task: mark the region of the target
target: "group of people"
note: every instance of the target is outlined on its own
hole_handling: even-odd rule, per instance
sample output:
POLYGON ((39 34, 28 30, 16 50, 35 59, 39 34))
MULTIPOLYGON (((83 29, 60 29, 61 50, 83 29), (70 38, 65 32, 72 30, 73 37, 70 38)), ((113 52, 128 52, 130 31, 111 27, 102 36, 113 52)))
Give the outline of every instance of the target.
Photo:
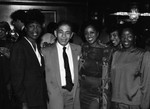
MULTIPOLYGON (((0 108, 5 109, 12 109, 10 108, 19 109, 149 109, 150 99, 150 52, 136 46, 136 31, 132 28, 132 24, 114 25, 108 30, 110 42, 104 44, 100 39, 100 25, 95 21, 90 21, 86 22, 82 31, 85 39, 85 42, 80 45, 79 44, 71 43, 70 41, 74 36, 73 28, 71 22, 63 20, 58 22, 52 34, 53 40, 50 44, 39 43, 38 40, 41 36, 43 31, 44 17, 43 13, 37 9, 28 9, 24 16, 25 20, 19 20, 16 16, 12 14, 11 17, 13 20, 11 24, 15 26, 21 22, 20 32, 17 32, 18 36, 14 44, 9 43, 6 51, 1 53, 0 60, 6 58, 6 59, 0 62, 8 62, 0 66, 6 66, 0 68, 2 75, 0 80, 3 85, 2 93, 0 91, 0 108)), ((2 31, 7 28, 2 28, 0 22, 0 38, 2 38, 2 31)), ((44 36, 48 36, 47 32, 44 36)))
POLYGON ((85 30, 84 28, 84 33, 87 43, 84 43, 82 47, 82 55, 80 59, 80 65, 79 72, 80 80, 79 78, 80 88, 80 97, 81 109, 149 109, 150 98, 149 93, 150 89, 149 88, 150 78, 149 80, 150 72, 149 74, 150 68, 150 59, 149 61, 150 52, 144 49, 140 48, 136 46, 136 39, 138 36, 137 32, 131 23, 120 24, 111 26, 108 30, 110 42, 103 44, 98 38, 100 34, 97 27, 97 23, 86 23, 85 30))
MULTIPOLYGON (((9 64, 5 64, 5 68, 9 74, 9 75, 3 72, 8 77, 8 81, 6 83, 2 83, 5 89, 2 90, 1 95, 2 96, 1 101, 0 107, 3 109, 11 109, 9 108, 18 109, 67 109, 80 108, 79 97, 78 71, 78 60, 80 55, 81 47, 75 44, 70 44, 69 42, 73 35, 71 24, 67 21, 60 21, 57 25, 53 35, 57 38, 57 41, 54 41, 52 45, 41 46, 38 41, 42 34, 43 30, 44 18, 44 14, 40 10, 36 9, 30 9, 25 12, 24 21, 17 17, 22 10, 17 11, 11 15, 12 21, 11 23, 14 27, 15 34, 10 33, 10 35, 17 35, 15 36, 11 36, 16 38, 10 50, 10 54, 8 58, 9 64), (7 93, 8 88, 6 87, 10 87, 11 93, 7 93), (69 83, 66 77, 68 74, 69 83), (16 28, 16 26, 20 26, 20 28, 16 28), (71 80, 73 84, 69 84, 71 80), (67 49, 61 49, 65 47, 67 49), (7 100, 9 102, 4 102, 7 100)), ((1 81, 5 82, 6 79, 2 77, 1 81)), ((19 16, 23 17, 22 14, 19 16)))

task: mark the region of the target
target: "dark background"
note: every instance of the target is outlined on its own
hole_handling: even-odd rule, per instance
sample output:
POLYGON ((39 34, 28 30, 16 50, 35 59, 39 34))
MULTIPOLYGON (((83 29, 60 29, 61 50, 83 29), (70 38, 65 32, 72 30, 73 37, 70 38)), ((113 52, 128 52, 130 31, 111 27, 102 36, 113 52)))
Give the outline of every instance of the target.
MULTIPOLYGON (((9 24, 11 20, 9 16, 14 11, 20 9, 27 10, 31 8, 37 8, 42 10, 46 17, 46 21, 45 22, 46 24, 52 21, 58 22, 61 20, 69 20, 73 22, 77 32, 79 32, 79 28, 80 29, 82 24, 89 19, 95 19, 99 21, 100 25, 107 26, 112 25, 110 24, 116 23, 121 19, 126 19, 129 17, 127 16, 112 16, 111 14, 119 11, 123 11, 129 12, 131 8, 131 6, 136 5, 138 8, 140 13, 149 12, 150 14, 150 1, 148 0, 0 0, 0 21, 5 20, 9 22, 9 24)), ((136 24, 137 28, 145 34, 147 35, 149 33, 150 23, 150 17, 142 16, 140 16, 136 24)))

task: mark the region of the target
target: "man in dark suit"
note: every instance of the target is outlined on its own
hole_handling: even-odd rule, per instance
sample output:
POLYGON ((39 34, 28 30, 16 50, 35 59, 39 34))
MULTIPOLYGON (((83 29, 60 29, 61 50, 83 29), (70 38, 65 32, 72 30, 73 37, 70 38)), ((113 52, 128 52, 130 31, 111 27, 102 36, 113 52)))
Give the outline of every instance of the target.
POLYGON ((48 47, 42 49, 42 53, 44 57, 45 61, 46 80, 48 91, 49 100, 48 109, 80 109, 79 93, 78 74, 78 60, 81 52, 81 48, 80 46, 75 44, 69 43, 69 41, 72 37, 73 34, 71 26, 67 21, 63 21, 58 23, 58 26, 55 32, 55 36, 57 37, 57 41, 52 46, 48 47), (68 57, 67 55, 69 61, 68 61, 70 69, 70 71, 68 68, 64 61, 66 58, 63 57, 64 52, 63 49, 65 46, 68 57), (69 70, 70 75, 69 83, 67 78, 69 77, 67 71, 69 70))
POLYGON ((32 9, 27 11, 27 15, 26 19, 27 21, 25 25, 27 30, 26 35, 26 36, 16 43, 15 44, 12 51, 11 56, 11 77, 12 87, 15 95, 18 101, 21 105, 21 109, 47 109, 47 105, 46 102, 48 97, 47 94, 46 84, 45 80, 44 67, 44 60, 37 46, 36 40, 37 40, 40 35, 42 31, 42 26, 44 22, 44 16, 39 10, 35 9, 32 9))

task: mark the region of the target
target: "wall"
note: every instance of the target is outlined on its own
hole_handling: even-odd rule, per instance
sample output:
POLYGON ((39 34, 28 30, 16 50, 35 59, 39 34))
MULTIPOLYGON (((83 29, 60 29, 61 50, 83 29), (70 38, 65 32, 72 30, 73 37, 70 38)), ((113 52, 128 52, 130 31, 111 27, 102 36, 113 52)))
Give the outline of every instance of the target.
POLYGON ((0 21, 4 20, 9 22, 9 23, 11 22, 10 15, 13 11, 20 9, 27 10, 33 8, 41 9, 44 14, 45 14, 46 18, 46 25, 49 22, 53 21, 57 22, 61 20, 70 20, 74 23, 80 26, 84 20, 85 21, 87 18, 87 14, 88 12, 87 7, 87 3, 84 1, 71 2, 69 1, 59 1, 55 0, 55 3, 54 1, 44 0, 0 0, 0 21))

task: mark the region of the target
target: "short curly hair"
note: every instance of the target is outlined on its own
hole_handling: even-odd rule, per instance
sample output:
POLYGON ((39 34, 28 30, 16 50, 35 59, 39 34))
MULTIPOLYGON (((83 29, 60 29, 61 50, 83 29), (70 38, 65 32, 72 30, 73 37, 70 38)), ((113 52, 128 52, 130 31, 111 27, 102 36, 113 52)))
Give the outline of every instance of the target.
POLYGON ((24 23, 26 22, 26 14, 25 10, 18 10, 14 11, 12 14, 11 12, 10 18, 15 21, 19 20, 24 23))
POLYGON ((36 22, 40 24, 41 25, 43 25, 45 21, 45 17, 43 13, 42 13, 40 9, 29 9, 28 11, 27 9, 26 16, 26 21, 25 25, 27 25, 31 23, 36 22))

